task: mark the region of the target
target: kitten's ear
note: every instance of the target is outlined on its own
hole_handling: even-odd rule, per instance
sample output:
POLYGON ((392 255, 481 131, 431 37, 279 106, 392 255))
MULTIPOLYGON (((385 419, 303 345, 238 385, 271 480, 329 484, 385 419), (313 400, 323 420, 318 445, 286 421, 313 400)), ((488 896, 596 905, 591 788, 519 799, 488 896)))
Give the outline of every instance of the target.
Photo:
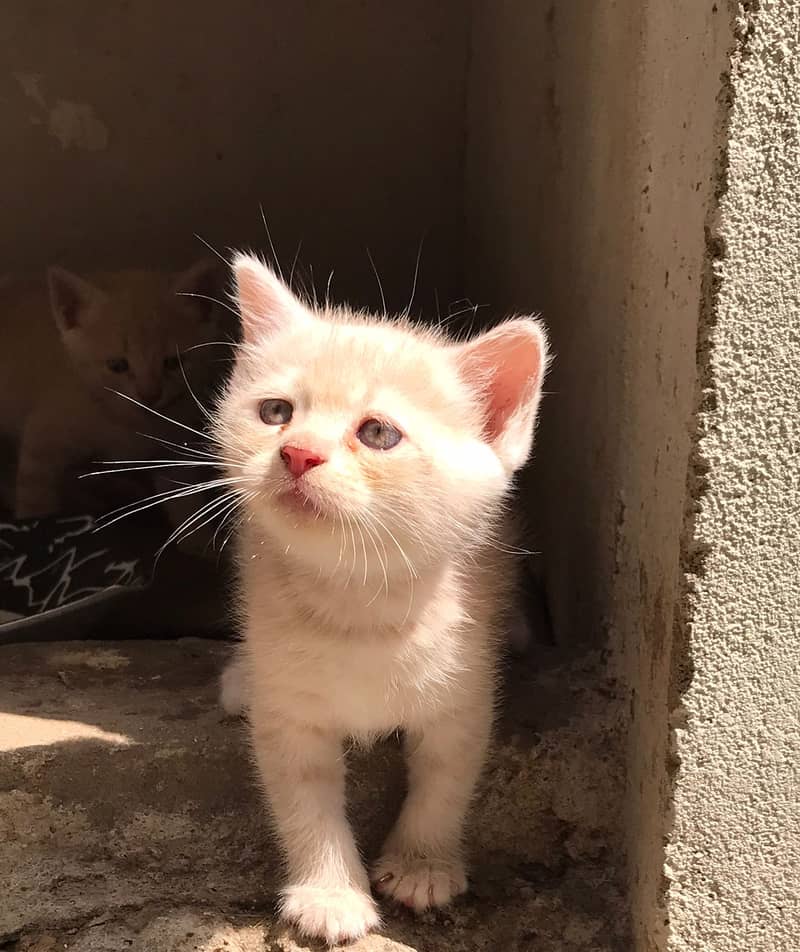
POLYGON ((104 292, 79 276, 63 268, 54 266, 47 270, 47 282, 51 308, 57 325, 62 333, 77 327, 82 323, 92 306, 100 299, 105 296, 104 292))
POLYGON ((542 384, 548 360, 546 335, 540 324, 531 317, 510 320, 458 347, 457 360, 462 377, 480 396, 484 403, 485 417, 485 438, 509 472, 514 472, 523 466, 530 454, 542 384))
POLYGON ((235 299, 241 315, 242 327, 245 340, 252 341, 270 335, 308 318, 308 312, 302 303, 274 273, 256 257, 245 254, 238 254, 233 261, 233 271, 235 283, 235 299))
POLYGON ((200 316, 204 320, 210 317, 220 290, 224 285, 224 263, 217 258, 206 257, 196 262, 188 268, 174 277, 172 283, 172 293, 185 296, 194 307, 200 316))

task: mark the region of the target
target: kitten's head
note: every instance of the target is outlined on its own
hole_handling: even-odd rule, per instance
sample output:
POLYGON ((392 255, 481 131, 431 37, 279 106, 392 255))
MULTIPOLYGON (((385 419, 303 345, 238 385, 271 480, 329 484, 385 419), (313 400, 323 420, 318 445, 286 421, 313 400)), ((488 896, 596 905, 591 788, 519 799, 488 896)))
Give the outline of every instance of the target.
POLYGON ((315 308, 299 300, 264 264, 248 255, 235 260, 236 295, 244 337, 229 384, 218 408, 215 437, 233 477, 241 477, 247 508, 264 533, 305 561, 328 568, 367 561, 374 571, 410 571, 450 553, 462 552, 486 540, 516 472, 530 453, 547 356, 544 332, 536 321, 527 317, 508 321, 466 343, 456 343, 436 331, 334 307, 315 308))
POLYGON ((214 339, 215 334, 211 303, 206 299, 214 296, 214 288, 220 283, 219 268, 213 261, 204 260, 177 275, 145 271, 126 271, 105 275, 95 283, 62 268, 50 267, 47 275, 51 309, 66 350, 85 383, 104 400, 118 405, 123 402, 109 390, 122 393, 152 408, 164 408, 187 391, 183 373, 193 382, 192 368, 208 365, 208 353, 192 347, 214 339))

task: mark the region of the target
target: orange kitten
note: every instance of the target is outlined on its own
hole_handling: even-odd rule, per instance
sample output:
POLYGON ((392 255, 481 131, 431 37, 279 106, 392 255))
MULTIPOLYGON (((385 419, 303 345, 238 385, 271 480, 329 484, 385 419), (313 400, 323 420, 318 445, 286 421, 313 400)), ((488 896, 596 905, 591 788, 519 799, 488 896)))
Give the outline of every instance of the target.
POLYGON ((89 280, 60 268, 49 268, 46 282, 5 280, 0 288, 0 435, 16 443, 19 451, 15 508, 19 517, 39 516, 58 511, 64 504, 65 485, 72 470, 93 460, 136 460, 165 454, 157 442, 136 435, 142 433, 176 439, 176 428, 159 429, 159 418, 131 401, 136 401, 172 417, 180 400, 188 404, 184 371, 195 385, 201 386, 211 364, 208 349, 192 351, 192 345, 215 339, 218 333, 206 295, 211 297, 218 268, 213 262, 201 261, 181 274, 171 275, 147 271, 126 271, 96 276, 89 280))
POLYGON ((300 301, 257 259, 240 255, 234 266, 244 337, 232 378, 218 408, 214 435, 233 477, 239 478, 245 514, 238 553, 244 640, 239 654, 223 675, 222 701, 228 712, 248 711, 254 753, 287 862, 288 883, 282 894, 282 913, 304 933, 334 943, 359 937, 380 922, 369 879, 379 892, 418 911, 447 903, 467 887, 461 833, 490 737, 498 646, 513 596, 515 565, 504 544, 503 513, 514 475, 529 456, 547 357, 544 330, 531 318, 512 319, 466 343, 454 343, 436 331, 334 307, 313 308, 300 301), (409 768, 409 796, 377 862, 368 876, 346 818, 343 741, 367 742, 402 727, 409 768))

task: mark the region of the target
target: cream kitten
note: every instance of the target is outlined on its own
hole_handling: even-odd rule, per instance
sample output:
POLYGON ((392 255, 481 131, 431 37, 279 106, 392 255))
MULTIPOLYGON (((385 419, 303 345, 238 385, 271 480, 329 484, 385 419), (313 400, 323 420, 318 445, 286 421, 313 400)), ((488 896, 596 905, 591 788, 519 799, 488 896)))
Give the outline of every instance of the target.
POLYGON ((466 343, 455 343, 434 331, 329 306, 317 309, 301 302, 257 259, 240 255, 234 269, 244 336, 231 380, 218 408, 214 435, 232 477, 238 477, 245 511, 238 559, 244 640, 239 654, 223 676, 222 704, 231 713, 247 710, 260 775, 287 861, 288 883, 282 894, 282 914, 304 934, 335 943, 361 936, 380 922, 369 887, 418 911, 445 904, 467 888, 462 839, 465 816, 482 766, 492 726, 498 633, 513 596, 514 564, 502 542, 502 514, 514 474, 529 457, 547 356, 543 329, 531 318, 512 319, 466 343), (381 855, 368 876, 346 818, 344 740, 364 743, 402 727, 409 771, 409 794, 381 855))
POLYGON ((164 455, 164 446, 136 434, 145 433, 175 440, 181 432, 160 422, 158 417, 130 401, 136 401, 162 413, 175 414, 177 400, 189 406, 185 372, 195 386, 203 387, 212 365, 210 351, 190 347, 216 338, 218 333, 208 300, 219 277, 219 266, 203 260, 177 276, 147 271, 127 271, 102 275, 89 280, 60 268, 49 268, 46 282, 6 280, 0 287, 0 435, 18 444, 16 510, 19 517, 39 516, 57 511, 64 503, 65 484, 70 470, 91 460, 144 459, 164 455), (128 395, 129 401, 110 391, 128 395))

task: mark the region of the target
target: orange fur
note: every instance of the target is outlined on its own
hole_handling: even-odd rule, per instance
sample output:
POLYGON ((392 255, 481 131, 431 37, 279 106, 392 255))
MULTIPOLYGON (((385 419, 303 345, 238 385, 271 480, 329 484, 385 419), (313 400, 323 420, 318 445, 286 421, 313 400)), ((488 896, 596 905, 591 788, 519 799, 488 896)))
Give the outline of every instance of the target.
POLYGON ((83 278, 58 268, 50 269, 47 280, 6 280, 0 288, 0 435, 18 447, 16 510, 19 517, 44 515, 62 508, 68 479, 76 467, 93 460, 142 459, 164 454, 157 443, 137 435, 141 432, 175 439, 175 429, 166 432, 157 417, 116 394, 111 389, 162 412, 187 414, 191 406, 181 368, 164 364, 179 353, 189 380, 201 390, 210 378, 211 356, 208 350, 189 351, 190 346, 217 338, 219 331, 206 303, 178 293, 202 291, 212 271, 209 263, 202 262, 178 276, 147 271, 126 271, 83 278), (129 366, 125 372, 113 373, 107 362, 124 359, 129 366))

